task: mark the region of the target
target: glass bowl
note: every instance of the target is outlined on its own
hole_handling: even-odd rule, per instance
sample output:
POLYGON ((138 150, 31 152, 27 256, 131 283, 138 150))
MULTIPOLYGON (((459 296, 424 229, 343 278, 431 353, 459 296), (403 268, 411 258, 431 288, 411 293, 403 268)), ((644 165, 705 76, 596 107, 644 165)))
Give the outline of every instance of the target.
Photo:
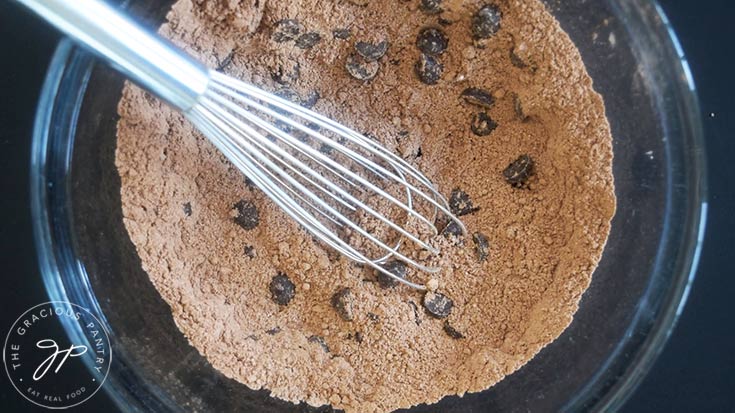
MULTIPOLYGON (((597 90, 603 95, 614 138, 614 170, 618 207, 603 257, 570 327, 525 366, 489 390, 461 397, 449 396, 434 405, 413 407, 412 412, 559 411, 605 411, 619 407, 650 367, 670 333, 687 297, 700 249, 706 213, 705 161, 699 108, 687 62, 664 14, 655 2, 643 0, 596 1, 576 0, 547 0, 546 4, 578 47, 597 90)), ((35 237, 44 281, 51 300, 67 300, 93 310, 108 328, 115 359, 104 388, 124 411, 266 411, 282 412, 331 411, 328 405, 318 409, 273 399, 266 390, 254 391, 220 374, 190 346, 175 325, 168 308, 147 277, 122 222, 119 179, 114 165, 116 109, 124 79, 66 40, 61 42, 51 63, 38 107, 32 151, 31 190, 35 237)), ((129 11, 153 27, 162 21, 169 1, 142 1, 127 5, 129 11)), ((73 339, 81 340, 80 326, 70 321, 63 326, 73 339)))

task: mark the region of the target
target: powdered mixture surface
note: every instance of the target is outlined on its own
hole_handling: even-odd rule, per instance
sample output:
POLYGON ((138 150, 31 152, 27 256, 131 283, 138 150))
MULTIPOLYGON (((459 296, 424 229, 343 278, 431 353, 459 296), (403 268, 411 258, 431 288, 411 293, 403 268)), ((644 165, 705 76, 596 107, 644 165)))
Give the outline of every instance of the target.
POLYGON ((383 288, 373 273, 323 248, 245 179, 216 149, 179 115, 136 87, 126 86, 119 108, 117 165, 121 179, 124 222, 148 275, 170 307, 179 329, 216 369, 251 388, 268 388, 274 397, 358 412, 388 411, 487 388, 522 366, 569 325, 601 255, 615 208, 613 187, 611 137, 601 97, 595 93, 577 50, 539 0, 499 1, 489 5, 480 1, 178 0, 159 32, 213 67, 257 85, 281 93, 377 139, 425 173, 448 198, 454 193, 468 236, 438 235, 443 254, 434 261, 443 267, 431 286, 454 302, 450 314, 430 314, 424 306, 424 293, 402 286, 383 288))

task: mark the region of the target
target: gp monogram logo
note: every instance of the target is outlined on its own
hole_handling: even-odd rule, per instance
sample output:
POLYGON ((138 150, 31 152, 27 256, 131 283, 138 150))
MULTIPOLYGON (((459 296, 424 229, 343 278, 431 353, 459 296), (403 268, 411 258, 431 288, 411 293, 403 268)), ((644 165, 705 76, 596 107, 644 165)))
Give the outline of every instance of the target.
POLYGON ((37 405, 52 409, 62 409, 78 405, 91 397, 102 385, 108 373, 111 360, 110 345, 108 335, 101 322, 87 309, 68 302, 48 302, 33 307, 21 315, 12 326, 6 338, 3 350, 3 360, 7 374, 16 390, 28 400, 37 405), (73 332, 68 338, 64 328, 73 332))

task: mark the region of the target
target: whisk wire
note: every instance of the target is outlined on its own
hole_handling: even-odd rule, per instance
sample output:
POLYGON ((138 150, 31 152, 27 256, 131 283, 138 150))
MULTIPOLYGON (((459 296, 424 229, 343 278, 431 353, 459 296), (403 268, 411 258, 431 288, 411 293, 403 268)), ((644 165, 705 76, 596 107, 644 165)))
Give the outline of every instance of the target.
MULTIPOLYGON (((271 182, 263 178, 259 171, 256 184, 263 184, 264 191, 275 190, 274 197, 279 200, 278 205, 307 229, 333 240, 335 244, 329 245, 341 252, 345 250, 349 252, 348 256, 357 261, 365 263, 415 288, 422 288, 419 284, 410 283, 388 272, 382 267, 376 264, 376 260, 370 259, 339 238, 320 223, 314 229, 313 222, 313 216, 294 200, 285 195, 282 188, 291 188, 282 180, 277 178, 273 171, 281 175, 286 181, 300 189, 333 215, 372 242, 391 252, 389 255, 393 255, 410 265, 426 272, 433 273, 440 269, 426 266, 419 263, 386 244, 341 214, 314 194, 307 190, 297 181, 275 165, 272 160, 258 156, 258 151, 252 150, 253 141, 247 142, 243 140, 233 141, 229 138, 238 132, 224 121, 213 114, 211 104, 203 100, 202 107, 207 110, 200 111, 205 119, 215 126, 215 133, 209 138, 222 143, 227 149, 222 151, 229 158, 242 159, 234 155, 240 154, 260 166, 260 168, 246 167, 245 171, 255 170, 262 171, 270 177, 271 182), (238 143, 239 151, 232 147, 234 141, 238 143), (273 181, 280 182, 281 186, 272 184, 273 181), (295 210, 296 214, 291 214, 291 207, 295 210)), ((241 124, 245 136, 266 143, 273 144, 267 138, 247 125, 241 124)))
MULTIPOLYGON (((283 168, 279 168, 270 158, 258 156, 258 151, 250 152, 260 159, 257 163, 261 165, 271 177, 281 183, 288 189, 292 190, 291 184, 301 192, 293 192, 301 197, 301 193, 305 194, 321 207, 326 210, 335 218, 372 242, 391 252, 412 266, 428 272, 435 272, 436 268, 425 266, 406 256, 396 251, 379 239, 349 219, 308 189, 286 172, 283 168), (271 171, 275 171, 282 179, 275 176, 271 171), (286 186, 284 180, 288 182, 286 186)), ((266 153, 273 155, 271 151, 276 145, 254 129, 239 120, 230 114, 224 113, 220 116, 225 117, 224 125, 217 125, 221 128, 227 127, 231 133, 237 133, 237 129, 241 130, 242 134, 251 139, 248 143, 256 146, 266 153)), ((328 180, 313 172, 314 177, 321 180, 345 197, 356 204, 362 209, 369 212, 402 235, 431 251, 438 251, 398 225, 334 184, 328 180)), ((298 160, 288 153, 279 153, 279 155, 299 165, 298 160)), ((204 99, 202 107, 212 110, 211 104, 204 99)), ((223 121, 215 118, 209 120, 218 124, 223 121)), ((294 167, 284 162, 284 166, 290 169, 294 167)), ((307 171, 314 172, 304 165, 300 165, 307 171)), ((241 139, 235 142, 241 143, 241 139)))
POLYGON ((408 182, 405 183, 408 188, 447 216, 452 217, 465 232, 465 226, 449 211, 445 198, 438 192, 427 178, 403 159, 392 153, 374 141, 369 140, 361 134, 299 105, 217 72, 213 72, 212 79, 220 83, 211 84, 212 88, 228 96, 239 100, 248 106, 261 111, 280 120, 322 142, 339 149, 354 160, 369 169, 376 171, 396 181, 401 180, 388 170, 349 148, 332 139, 326 137, 314 130, 294 121, 290 118, 280 114, 252 100, 247 96, 252 96, 268 104, 298 115, 306 121, 313 123, 334 133, 350 141, 361 148, 376 156, 389 159, 392 165, 399 166, 413 178, 422 183, 434 196, 429 196, 408 182))
MULTIPOLYGON (((376 211, 332 182, 316 173, 314 169, 307 166, 265 138, 261 143, 267 145, 268 149, 260 147, 276 158, 281 157, 285 158, 299 166, 306 172, 311 174, 335 191, 378 219, 418 244, 434 253, 438 253, 437 249, 424 242, 389 219, 376 211), (273 151, 279 152, 276 156, 273 151)), ((340 168, 344 167, 288 134, 228 101, 220 96, 211 97, 218 103, 231 109, 249 120, 262 127, 288 143, 308 153, 313 153, 340 168)), ((363 185, 373 190, 379 195, 389 200, 433 229, 433 223, 420 214, 410 205, 404 204, 390 194, 351 171, 345 169, 346 173, 357 179, 364 181, 363 185)), ((235 118, 230 114, 223 114, 233 123, 241 128, 245 126, 241 121, 235 118)), ((283 162, 289 168, 294 168, 289 164, 283 162)), ((403 186, 405 181, 401 180, 403 186)), ((324 192, 331 195, 329 191, 324 192)))
MULTIPOLYGON (((433 206, 448 216, 453 216, 449 209, 404 179, 397 176, 386 169, 361 155, 316 131, 272 110, 266 106, 260 104, 238 93, 237 99, 249 107, 263 112, 303 132, 320 141, 340 150, 347 156, 376 173, 401 183, 414 194, 418 195, 433 206)), ((361 185, 365 186, 376 192, 421 221, 436 234, 436 229, 431 221, 413 209, 358 175, 353 173, 337 162, 280 130, 276 130, 273 134, 286 141, 293 143, 298 146, 300 151, 304 151, 325 161, 334 167, 350 175, 353 179, 357 179, 361 185)), ((264 122, 256 116, 231 102, 221 96, 213 95, 216 100, 250 121, 264 122)), ((296 112, 304 108, 275 96, 269 96, 266 92, 258 91, 259 94, 278 101, 282 105, 281 109, 292 109, 296 112)), ((359 138, 357 133, 348 129, 340 127, 359 138)), ((228 91, 216 85, 212 87, 223 92, 228 91)), ((436 192, 439 199, 446 203, 443 197, 436 192)), ((419 180, 426 185, 426 177, 419 180)), ((358 142, 368 142, 364 137, 358 142)), ((431 191, 435 191, 432 186, 427 186, 431 191)), ((463 230, 463 225, 458 221, 463 230)))

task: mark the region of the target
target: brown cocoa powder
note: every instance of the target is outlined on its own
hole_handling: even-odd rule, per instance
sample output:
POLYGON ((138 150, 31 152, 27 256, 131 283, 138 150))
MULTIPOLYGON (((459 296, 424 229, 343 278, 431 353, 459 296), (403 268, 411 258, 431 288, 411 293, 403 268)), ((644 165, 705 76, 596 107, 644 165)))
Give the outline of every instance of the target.
POLYGON ((179 115, 135 87, 126 86, 119 107, 117 158, 125 225, 152 282, 170 306, 177 325, 192 344, 222 373, 254 389, 267 388, 277 398, 316 405, 329 404, 349 412, 387 411, 487 388, 522 366, 568 326, 601 255, 615 207, 611 166, 611 137, 601 97, 595 93, 575 46, 538 0, 495 1, 502 14, 501 29, 488 39, 473 40, 471 24, 483 1, 442 1, 442 14, 421 12, 419 2, 308 0, 284 2, 178 0, 159 32, 213 67, 273 91, 286 84, 303 98, 318 92, 315 110, 378 138, 429 176, 447 198, 456 187, 468 194, 476 210, 462 217, 470 233, 461 239, 437 237, 443 253, 433 261, 443 269, 428 285, 454 300, 451 314, 445 319, 432 318, 422 309, 423 294, 405 287, 381 288, 373 273, 323 249, 258 191, 179 115), (422 27, 439 27, 448 37, 448 48, 437 57, 444 67, 437 85, 422 84, 413 68, 420 54, 415 40, 422 27), (374 80, 358 81, 344 68, 356 42, 389 43, 374 80), (318 33, 321 39, 309 48, 297 47, 295 40, 276 42, 271 38, 278 21, 295 18, 303 27, 303 33, 318 33), (534 160, 533 177, 519 189, 508 183, 502 172, 524 153, 534 160), (276 275, 284 273, 295 286, 294 296, 285 306, 272 300, 270 284, 276 275), (494 101, 488 109, 463 99, 462 92, 471 87, 490 91, 494 101), (246 231, 236 220, 240 203, 258 209, 258 225, 246 231), (471 132, 471 121, 477 113, 485 113, 498 125, 484 137, 471 132), (339 314, 331 304, 335 293, 349 287, 350 317, 339 314), (483 240, 483 261, 475 249, 476 240, 483 240))

